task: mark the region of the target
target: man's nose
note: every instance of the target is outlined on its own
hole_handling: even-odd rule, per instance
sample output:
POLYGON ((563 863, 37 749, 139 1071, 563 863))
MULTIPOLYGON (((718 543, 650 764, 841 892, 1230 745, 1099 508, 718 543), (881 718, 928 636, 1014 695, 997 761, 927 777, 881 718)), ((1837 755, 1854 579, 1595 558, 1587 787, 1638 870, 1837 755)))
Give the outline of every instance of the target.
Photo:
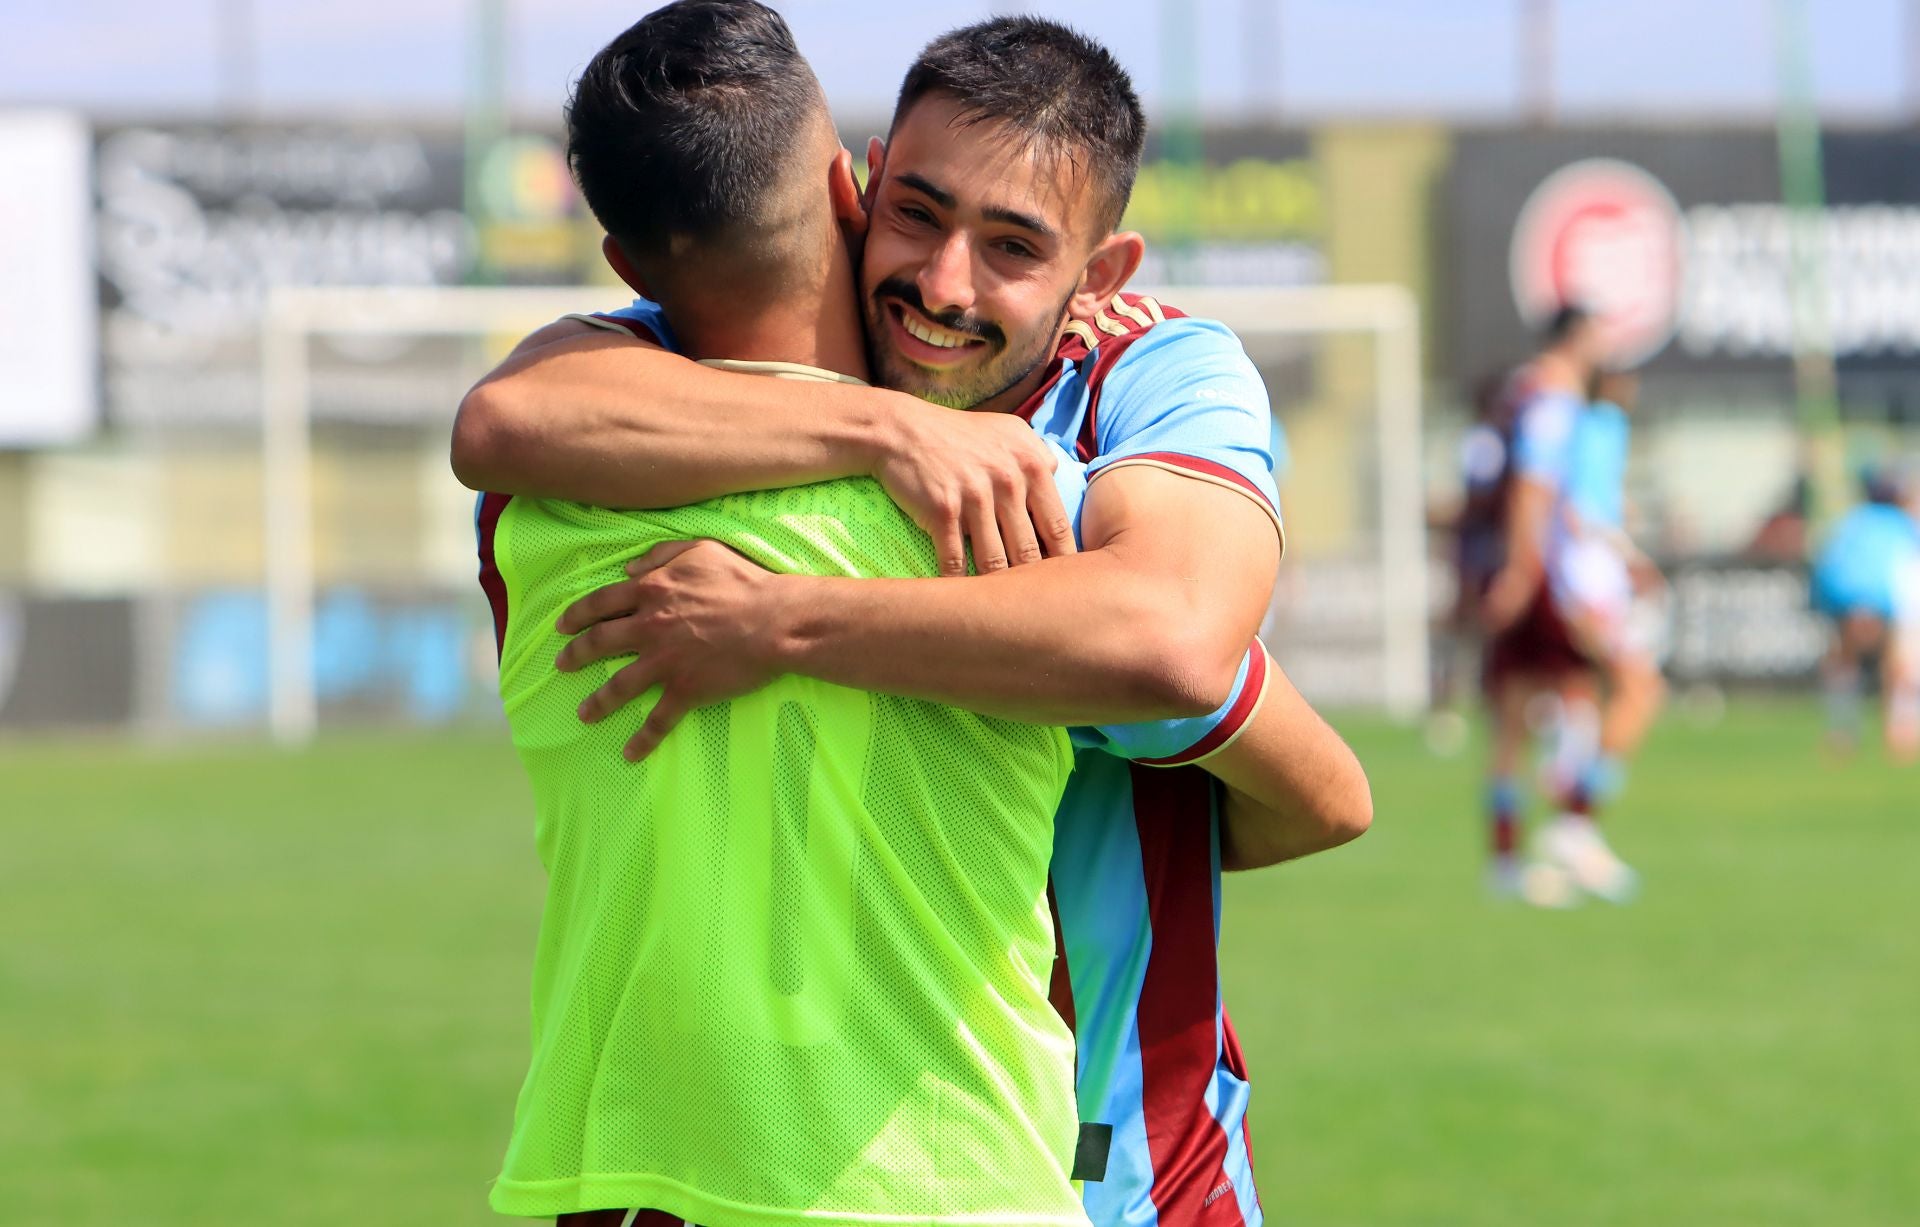
POLYGON ((971 247, 963 234, 948 234, 920 271, 917 282, 926 310, 935 316, 951 311, 964 312, 970 310, 974 302, 971 247))

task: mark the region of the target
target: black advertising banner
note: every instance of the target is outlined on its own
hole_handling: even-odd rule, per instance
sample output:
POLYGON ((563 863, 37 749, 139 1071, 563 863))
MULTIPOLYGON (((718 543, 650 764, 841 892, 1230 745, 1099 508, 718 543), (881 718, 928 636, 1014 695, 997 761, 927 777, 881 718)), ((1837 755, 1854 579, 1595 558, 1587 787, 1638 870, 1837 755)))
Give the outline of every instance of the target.
POLYGON ((1536 132, 1472 132, 1459 135, 1442 200, 1446 297, 1440 324, 1453 375, 1467 378, 1514 363, 1529 353, 1537 328, 1561 301, 1581 301, 1599 314, 1613 338, 1618 359, 1666 368, 1709 368, 1785 356, 1754 342, 1753 311, 1787 307, 1785 269, 1753 249, 1754 239, 1785 238, 1774 137, 1756 130, 1672 131, 1555 130, 1536 132))
POLYGON ((35 598, 16 591, 0 590, 0 730, 34 727, 123 726, 134 718, 137 669, 136 603, 128 599, 35 598))
MULTIPOLYGON (((556 139, 539 134, 508 137, 486 151, 469 177, 463 137, 456 130, 392 125, 261 125, 129 126, 99 131, 94 149, 103 351, 108 411, 119 423, 184 425, 251 423, 259 409, 257 325, 267 294, 278 286, 447 286, 479 281, 574 283, 585 274, 585 253, 597 260, 597 243, 578 241, 582 215, 556 139)), ((315 375, 325 382, 329 356, 356 369, 355 405, 377 421, 445 412, 447 390, 435 376, 446 364, 429 351, 450 343, 404 338, 340 338, 320 345, 315 375)))
MULTIPOLYGON (((1538 325, 1560 301, 1579 301, 1597 310, 1614 341, 1617 362, 1645 365, 1654 376, 1703 375, 1788 394, 1794 336, 1794 222, 1780 199, 1774 138, 1769 131, 1731 129, 1699 132, 1482 132, 1460 136, 1444 197, 1448 297, 1441 325, 1452 376, 1469 380, 1525 356, 1538 325)), ((1905 131, 1840 130, 1823 134, 1826 204, 1801 231, 1838 368, 1843 402, 1920 406, 1920 135, 1905 131)))

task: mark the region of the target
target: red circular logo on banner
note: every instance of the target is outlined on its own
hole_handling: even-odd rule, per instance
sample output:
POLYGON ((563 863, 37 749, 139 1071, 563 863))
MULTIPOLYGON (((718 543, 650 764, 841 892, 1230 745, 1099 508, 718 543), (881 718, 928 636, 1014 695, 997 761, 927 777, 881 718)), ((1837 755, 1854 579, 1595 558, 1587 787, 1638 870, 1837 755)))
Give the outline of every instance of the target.
POLYGON ((1510 252, 1510 275, 1515 304, 1528 326, 1542 325, 1562 304, 1575 303, 1594 313, 1607 339, 1611 363, 1630 367, 1654 355, 1670 341, 1676 323, 1685 268, 1686 224, 1676 201, 1659 181, 1637 166, 1613 159, 1588 159, 1565 166, 1542 182, 1526 200, 1515 227, 1510 252))

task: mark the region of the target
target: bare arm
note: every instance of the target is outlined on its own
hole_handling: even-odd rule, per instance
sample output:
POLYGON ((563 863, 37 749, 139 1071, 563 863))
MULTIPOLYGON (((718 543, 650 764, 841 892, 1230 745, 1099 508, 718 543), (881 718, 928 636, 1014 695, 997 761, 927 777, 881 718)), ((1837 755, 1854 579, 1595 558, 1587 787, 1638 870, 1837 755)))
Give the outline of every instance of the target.
POLYGON ((473 489, 567 499, 618 507, 672 507, 730 493, 868 473, 877 459, 877 439, 897 393, 824 384, 758 379, 706 368, 645 341, 566 319, 533 334, 464 397, 455 423, 452 451, 455 474, 473 489))
POLYGON ((772 379, 712 369, 619 333, 564 319, 531 336, 462 399, 451 442, 455 476, 472 489, 635 508, 675 507, 722 495, 852 476, 873 476, 935 542, 944 575, 965 574, 968 540, 981 571, 1074 551, 1071 528, 1051 480, 1054 458, 1027 424, 1008 415, 972 414, 931 406, 899 392, 834 384, 772 379))
POLYGON ((1228 787, 1221 851, 1223 869, 1238 870, 1258 868, 1333 848, 1358 837, 1369 828, 1373 816, 1370 786, 1363 767, 1339 735, 1311 708, 1280 670, 1270 663, 1264 699, 1252 721, 1229 746, 1200 764, 1228 787))
POLYGON ((1556 494, 1551 486, 1530 477, 1515 480, 1509 496, 1505 563, 1490 585, 1483 607, 1489 626, 1497 632, 1521 617, 1540 584, 1544 573, 1543 547, 1556 494))
POLYGON ((563 670, 620 654, 637 656, 587 701, 582 714, 600 719, 658 684, 666 688, 628 752, 643 757, 687 710, 750 690, 781 673, 800 673, 856 688, 923 698, 1007 718, 1059 724, 1103 724, 1204 714, 1226 700, 1248 642, 1265 611, 1278 564, 1279 542, 1270 520, 1247 496, 1152 467, 1119 467, 1092 482, 1083 514, 1084 554, 962 580, 828 578, 769 574, 712 542, 660 547, 637 565, 637 579, 586 596, 565 614, 560 630, 580 633, 559 657, 563 670))

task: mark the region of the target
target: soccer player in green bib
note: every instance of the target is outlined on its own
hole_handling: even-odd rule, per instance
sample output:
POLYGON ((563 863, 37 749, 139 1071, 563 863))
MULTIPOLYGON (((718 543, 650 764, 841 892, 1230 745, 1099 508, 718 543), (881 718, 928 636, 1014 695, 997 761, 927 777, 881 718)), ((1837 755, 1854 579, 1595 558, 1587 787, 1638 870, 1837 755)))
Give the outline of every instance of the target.
MULTIPOLYGON (((1046 998, 1053 944, 1045 889, 1054 815, 1072 762, 1065 732, 795 677, 691 714, 645 763, 622 762, 620 726, 582 723, 575 711, 619 664, 558 673, 558 615, 576 598, 621 577, 624 562, 661 541, 716 538, 772 570, 855 576, 934 576, 933 544, 870 480, 845 479, 645 513, 487 494, 480 503, 482 574, 500 636, 502 700, 537 800, 537 848, 550 880, 533 971, 532 1054, 493 1207, 526 1217, 640 1209, 710 1227, 812 1223, 1084 1224, 1070 1171, 1077 1128, 1072 1037, 1046 998)), ((642 20, 589 64, 568 111, 570 155, 616 271, 663 309, 659 339, 696 359, 793 378, 858 380, 867 372, 848 235, 862 223, 857 190, 818 86, 777 15, 739 0, 684 0, 642 20)))

